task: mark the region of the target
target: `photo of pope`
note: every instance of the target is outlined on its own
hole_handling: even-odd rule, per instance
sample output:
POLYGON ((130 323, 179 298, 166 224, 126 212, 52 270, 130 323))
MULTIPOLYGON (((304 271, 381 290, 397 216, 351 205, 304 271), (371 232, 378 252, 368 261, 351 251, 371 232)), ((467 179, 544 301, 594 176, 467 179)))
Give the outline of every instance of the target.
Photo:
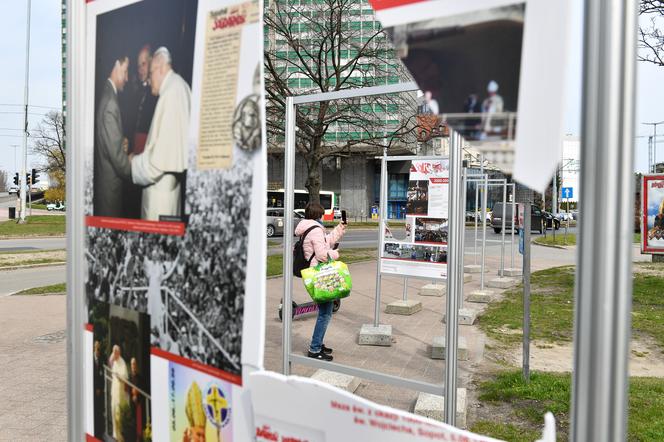
POLYGON ((142 192, 141 219, 158 221, 161 216, 180 216, 182 203, 181 196, 181 177, 187 166, 187 140, 190 110, 191 92, 188 84, 172 68, 171 54, 166 47, 159 47, 153 55, 150 70, 150 81, 152 94, 159 97, 152 120, 144 150, 141 154, 131 157, 131 172, 133 183, 144 186, 142 192))
POLYGON ((182 214, 182 185, 187 166, 187 138, 190 112, 191 90, 186 81, 173 70, 171 54, 166 47, 160 47, 150 56, 149 83, 150 92, 157 100, 145 144, 140 153, 128 150, 129 140, 124 136, 122 108, 118 98, 128 80, 129 59, 126 55, 116 58, 98 104, 96 123, 94 174, 95 178, 94 211, 96 216, 128 217, 126 207, 128 200, 125 190, 127 183, 137 185, 140 190, 140 219, 158 221, 163 217, 179 218, 182 214))
MULTIPOLYGON (((86 192, 90 195, 86 213, 96 217, 115 218, 123 220, 105 220, 106 225, 115 228, 139 225, 132 220, 188 223, 184 208, 187 189, 189 153, 192 147, 189 141, 189 131, 191 112, 191 95, 198 0, 143 0, 98 15, 95 34, 94 105, 94 142, 91 161, 93 180, 86 192)), ((156 225, 149 228, 159 229, 156 225)))

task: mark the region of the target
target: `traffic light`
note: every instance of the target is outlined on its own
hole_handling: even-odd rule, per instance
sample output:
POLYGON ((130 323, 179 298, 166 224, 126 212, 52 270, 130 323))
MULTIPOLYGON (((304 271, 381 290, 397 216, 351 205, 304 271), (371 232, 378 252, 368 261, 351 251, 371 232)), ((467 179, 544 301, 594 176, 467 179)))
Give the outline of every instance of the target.
POLYGON ((26 174, 25 181, 25 182, 28 187, 30 186, 30 182, 31 176, 30 174, 26 174))
POLYGON ((15 174, 13 181, 16 186, 20 185, 19 184, 19 175, 20 174, 16 173, 15 174))
POLYGON ((33 168, 31 172, 31 177, 32 179, 31 184, 36 184, 39 180, 39 174, 37 170, 33 168))

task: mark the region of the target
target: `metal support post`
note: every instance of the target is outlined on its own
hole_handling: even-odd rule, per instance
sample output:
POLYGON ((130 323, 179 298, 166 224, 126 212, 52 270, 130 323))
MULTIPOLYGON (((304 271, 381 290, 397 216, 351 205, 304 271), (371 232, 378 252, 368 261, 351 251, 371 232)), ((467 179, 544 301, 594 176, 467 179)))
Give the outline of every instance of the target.
POLYGON ((83 327, 88 318, 86 313, 85 280, 84 231, 84 190, 87 182, 84 178, 85 165, 82 150, 71 147, 84 145, 82 123, 84 119, 83 87, 85 78, 82 55, 86 48, 85 30, 87 6, 82 2, 67 0, 66 17, 67 29, 66 36, 66 95, 68 103, 66 122, 66 143, 69 153, 66 157, 66 194, 68 216, 66 217, 67 247, 66 287, 67 291, 67 326, 66 355, 67 361, 67 441, 80 441, 85 439, 85 407, 90 406, 84 390, 84 384, 81 380, 87 376, 84 367, 85 353, 83 327))
POLYGON ((654 173, 654 171, 652 165, 652 136, 648 136, 648 172, 650 173, 654 173))
POLYGON ((523 248, 523 306, 524 304, 523 329, 522 373, 524 381, 529 381, 530 338, 530 254, 531 246, 530 242, 531 232, 531 218, 530 214, 531 208, 531 203, 526 203, 524 213, 524 227, 523 237, 524 241, 523 248))
MULTIPOLYGON (((567 242, 567 236, 570 223, 569 219, 566 215, 565 225, 564 236, 564 244, 568 243, 567 242)), ((569 213, 569 198, 567 198, 567 213, 569 213)))
POLYGON ((387 218, 387 146, 384 146, 381 161, 380 190, 379 224, 379 234, 378 255, 376 275, 376 287, 374 313, 374 327, 378 327, 380 322, 380 313, 381 291, 382 278, 381 273, 381 259, 384 247, 384 231, 387 218))
POLYGON ((552 185, 552 208, 551 212, 555 218, 558 212, 558 196, 557 179, 558 175, 559 165, 557 165, 554 174, 552 185))
POLYGON ((515 229, 516 229, 515 220, 517 218, 516 207, 516 184, 511 182, 512 190, 512 218, 511 223, 512 227, 511 232, 511 243, 510 247, 511 259, 511 263, 510 267, 513 269, 515 264, 514 263, 514 257, 515 259, 514 251, 515 229))
POLYGON ((585 0, 584 57, 582 108, 582 126, 579 237, 575 291, 574 360, 570 437, 571 441, 625 441, 627 436, 628 361, 631 323, 632 285, 632 252, 634 195, 633 160, 636 45, 637 27, 637 2, 633 0, 585 0))
POLYGON ((475 199, 474 212, 473 217, 474 215, 474 265, 477 265, 477 259, 478 253, 477 249, 478 235, 478 223, 479 201, 479 184, 477 181, 475 184, 475 199))
POLYGON ((408 299, 408 276, 404 277, 403 292, 402 297, 403 301, 407 301, 408 299))
POLYGON ((480 283, 481 285, 480 290, 484 290, 485 271, 486 239, 486 215, 487 205, 488 183, 488 175, 484 175, 484 183, 482 199, 482 238, 481 261, 480 283))
POLYGON ((291 344, 292 306, 293 272, 292 252, 293 248, 293 217, 287 215, 293 213, 294 207, 294 194, 296 126, 296 108, 292 97, 287 97, 285 107, 285 147, 284 204, 285 222, 283 240, 284 247, 283 274, 284 287, 282 301, 282 343, 283 361, 282 372, 285 376, 290 374, 291 364, 290 360, 291 344))
MULTIPOLYGON (((458 221, 461 225, 459 242, 461 251, 459 255, 461 260, 460 267, 461 276, 460 279, 461 282, 458 299, 458 308, 463 309, 464 279, 464 262, 465 256, 464 252, 465 246, 465 213, 467 193, 467 176, 468 172, 467 168, 462 168, 462 189, 460 211, 458 221)), ((459 135, 459 144, 462 146, 463 139, 459 135)), ((462 148, 460 148, 460 154, 462 157, 462 148)))
POLYGON ((445 411, 445 423, 456 426, 456 405, 458 330, 458 292, 463 289, 463 245, 461 241, 464 224, 460 222, 462 213, 461 197, 463 193, 461 188, 462 184, 462 163, 461 138, 459 134, 451 131, 449 174, 450 174, 449 197, 449 228, 447 274, 446 321, 446 338, 445 391, 444 405, 445 411))
POLYGON ((505 249, 505 236, 506 222, 505 218, 506 216, 507 194, 507 184, 506 180, 503 180, 503 193, 502 216, 501 243, 500 277, 504 277, 505 249))

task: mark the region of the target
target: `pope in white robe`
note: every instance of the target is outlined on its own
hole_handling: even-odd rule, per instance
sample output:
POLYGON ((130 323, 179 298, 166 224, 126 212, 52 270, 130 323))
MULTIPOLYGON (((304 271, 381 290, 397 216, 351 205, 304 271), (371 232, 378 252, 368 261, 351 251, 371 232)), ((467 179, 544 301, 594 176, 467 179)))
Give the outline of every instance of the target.
POLYGON ((152 94, 159 96, 149 131, 144 151, 132 158, 132 179, 135 184, 145 186, 142 193, 142 219, 158 221, 160 216, 181 216, 181 191, 180 174, 187 169, 187 140, 190 112, 191 90, 183 78, 172 70, 170 53, 164 46, 156 50, 150 68, 150 75, 152 94))
POLYGON ((125 381, 128 379, 128 373, 127 364, 121 356, 119 345, 114 345, 112 354, 109 359, 109 364, 112 376, 111 387, 111 406, 113 430, 113 437, 117 440, 121 440, 121 433, 120 410, 121 405, 128 400, 125 381))
POLYGON ((166 322, 165 314, 166 310, 164 302, 162 298, 162 286, 163 282, 169 279, 176 267, 179 259, 179 255, 167 270, 165 264, 159 261, 157 252, 153 250, 151 259, 144 257, 144 271, 145 275, 148 279, 148 285, 147 296, 148 300, 147 311, 151 319, 151 331, 157 330, 159 337, 163 336, 165 332, 166 322))

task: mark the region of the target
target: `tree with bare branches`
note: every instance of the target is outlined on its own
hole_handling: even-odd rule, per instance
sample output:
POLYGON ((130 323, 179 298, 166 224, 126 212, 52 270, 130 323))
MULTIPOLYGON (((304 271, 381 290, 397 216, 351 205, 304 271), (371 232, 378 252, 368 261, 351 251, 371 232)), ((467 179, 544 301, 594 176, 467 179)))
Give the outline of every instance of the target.
POLYGON ((34 130, 30 134, 32 141, 32 152, 45 160, 43 170, 48 173, 58 172, 65 173, 66 169, 65 132, 65 127, 62 113, 58 111, 50 111, 44 117, 34 130))
POLYGON ((30 137, 32 141, 32 153, 40 156, 44 162, 41 170, 47 173, 52 180, 52 186, 57 190, 58 200, 64 200, 65 188, 66 164, 65 133, 65 124, 62 113, 58 111, 51 111, 46 114, 42 120, 31 133, 30 137))
POLYGON ((5 192, 7 191, 8 181, 8 175, 6 171, 4 170, 0 170, 0 192, 5 192))
MULTIPOLYGON (((283 151, 285 97, 389 84, 412 80, 410 75, 395 54, 379 23, 366 17, 367 12, 371 14, 368 2, 360 0, 270 0, 264 14, 267 36, 264 59, 266 88, 268 143, 271 151, 283 151)), ((318 201, 321 187, 320 165, 324 159, 332 157, 347 157, 351 155, 372 155, 381 151, 383 146, 415 144, 417 102, 413 93, 407 93, 319 103, 297 106, 296 125, 296 150, 305 161, 308 170, 306 184, 310 201, 318 201)))
POLYGON ((638 60, 655 64, 659 66, 664 66, 664 0, 640 0, 639 15, 647 18, 648 23, 639 27, 638 48, 639 46, 638 60))

